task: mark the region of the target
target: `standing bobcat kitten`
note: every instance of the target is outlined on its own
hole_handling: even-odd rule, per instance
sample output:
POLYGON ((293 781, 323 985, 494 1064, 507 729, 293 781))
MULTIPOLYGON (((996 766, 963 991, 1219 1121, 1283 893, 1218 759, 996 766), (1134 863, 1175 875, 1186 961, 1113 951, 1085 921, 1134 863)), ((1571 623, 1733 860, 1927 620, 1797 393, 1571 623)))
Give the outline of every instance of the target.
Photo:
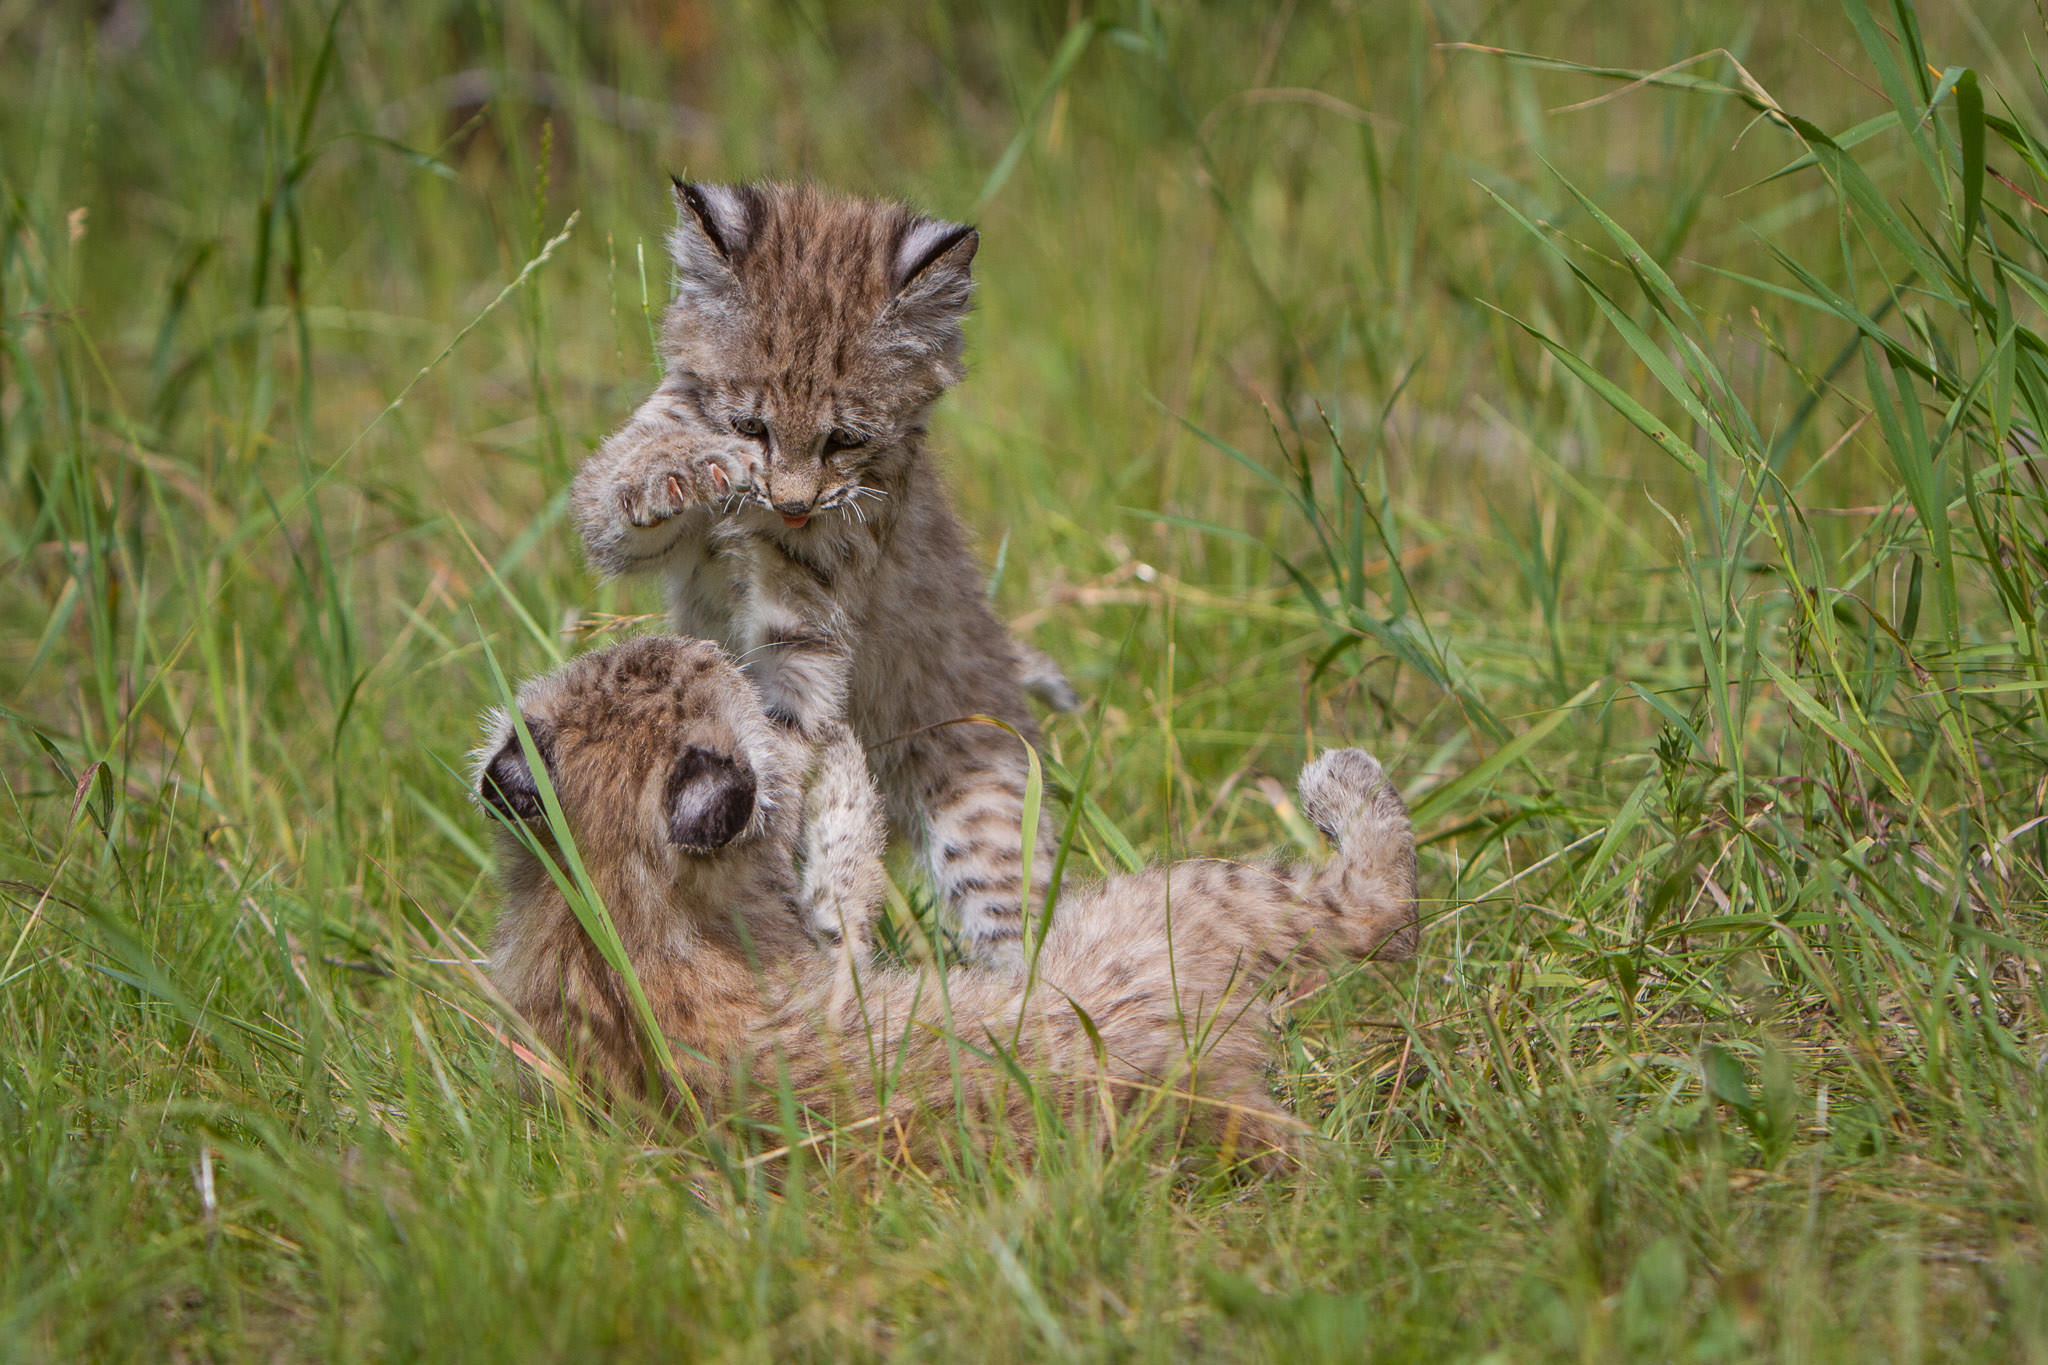
MULTIPOLYGON (((908 834, 979 955, 1015 959, 1021 931, 1021 834, 1026 758, 1018 739, 990 725, 944 723, 979 713, 997 718, 1034 744, 1038 733, 1023 700, 1025 680, 1052 705, 1073 705, 1072 691, 1046 656, 1014 643, 996 620, 924 439, 930 407, 961 374, 961 321, 969 303, 976 232, 893 204, 832 196, 810 187, 677 184, 678 223, 669 241, 679 280, 664 326, 665 377, 651 398, 581 467, 570 504, 592 564, 606 574, 653 573, 665 578, 676 628, 721 641, 743 660, 772 717, 811 736, 823 719, 843 714, 866 745, 894 827, 908 834)), ((1050 818, 1041 818, 1036 843, 1042 868, 1056 846, 1050 818)))
MULTIPOLYGON (((1119 878, 1062 898, 1036 956, 1033 982, 1017 969, 961 966, 945 977, 864 962, 867 921, 881 895, 881 833, 871 781, 858 747, 840 733, 819 751, 807 793, 801 787, 806 758, 788 729, 763 723, 750 681, 709 644, 650 636, 583 656, 522 690, 518 701, 568 823, 698 1103, 711 1115, 741 1110, 774 1124, 783 1083, 800 1103, 844 1123, 882 1117, 885 1133, 916 1139, 924 1115, 964 1104, 959 1117, 994 1125, 1028 1144, 1038 1122, 1028 1094, 990 1047, 1015 1039, 1017 1063, 1039 1078, 1039 1094, 1074 1119, 1153 1105, 1165 1092, 1191 1097, 1185 1116, 1200 1129, 1256 1150, 1285 1150, 1295 1123, 1270 1100, 1263 1079, 1273 1040, 1263 985, 1282 966, 1410 957, 1415 949, 1415 848, 1405 808, 1370 755, 1350 749, 1321 754, 1300 777, 1303 810, 1337 845, 1323 867, 1197 860, 1119 878)), ((636 1091, 645 1076, 623 985, 590 946, 540 859, 509 834, 499 842, 507 903, 493 942, 492 977, 551 1045, 571 1050, 600 1089, 636 1091)), ((525 756, 505 717, 479 754, 480 798, 549 840, 525 756)))

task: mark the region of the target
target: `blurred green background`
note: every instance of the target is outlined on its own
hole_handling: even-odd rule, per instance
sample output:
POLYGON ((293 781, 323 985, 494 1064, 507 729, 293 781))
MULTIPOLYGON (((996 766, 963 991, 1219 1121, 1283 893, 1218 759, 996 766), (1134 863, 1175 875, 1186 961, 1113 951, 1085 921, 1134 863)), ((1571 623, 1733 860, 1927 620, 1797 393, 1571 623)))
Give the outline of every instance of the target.
POLYGON ((1929 6, 1671 4, 162 4, 0 5, 0 1211, 0 1349, 26 1357, 847 1357, 2048 1358, 2038 1227, 2048 1199, 2041 1087, 2047 490, 2028 434, 2046 418, 2042 18, 2023 0, 1929 6), (935 439, 1004 618, 1064 663, 1088 704, 1049 723, 1047 758, 1093 809, 1074 831, 1082 865, 1292 846, 1285 786, 1314 744, 1372 747, 1417 805, 1430 929, 1415 969, 1343 981, 1298 1006, 1274 1083, 1328 1139, 1312 1170, 1287 1183, 1237 1184, 1143 1145, 883 1174, 827 1153, 782 1181, 523 1099, 471 959, 493 916, 483 833, 460 774, 491 672, 532 673, 660 602, 650 586, 593 583, 561 513, 570 471, 652 385, 669 176, 811 178, 980 225, 970 378, 941 406, 935 439))

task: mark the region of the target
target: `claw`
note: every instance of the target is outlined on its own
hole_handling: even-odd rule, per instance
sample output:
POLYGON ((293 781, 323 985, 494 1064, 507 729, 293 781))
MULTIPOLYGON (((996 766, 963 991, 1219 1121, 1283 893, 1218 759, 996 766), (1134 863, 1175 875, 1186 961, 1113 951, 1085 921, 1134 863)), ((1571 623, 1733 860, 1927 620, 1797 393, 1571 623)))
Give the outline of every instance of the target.
POLYGON ((729 481, 722 468, 714 464, 709 466, 709 475, 717 493, 723 497, 729 490, 729 481))
POLYGON ((679 507, 687 503, 688 499, 679 476, 672 472, 667 477, 667 489, 675 504, 679 507))
POLYGON ((659 525, 666 520, 666 516, 653 514, 639 502, 630 491, 620 491, 617 500, 621 514, 629 525, 639 529, 645 529, 659 525))

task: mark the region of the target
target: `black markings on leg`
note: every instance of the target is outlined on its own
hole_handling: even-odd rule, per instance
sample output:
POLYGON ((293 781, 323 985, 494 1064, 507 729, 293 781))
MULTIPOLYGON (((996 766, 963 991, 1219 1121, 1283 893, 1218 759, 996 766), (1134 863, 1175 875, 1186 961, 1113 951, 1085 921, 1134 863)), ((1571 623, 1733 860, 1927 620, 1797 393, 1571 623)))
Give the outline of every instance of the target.
POLYGON ((1021 878, 1017 876, 993 877, 970 876, 951 882, 951 888, 956 895, 965 896, 988 894, 1014 896, 1021 891, 1021 878))

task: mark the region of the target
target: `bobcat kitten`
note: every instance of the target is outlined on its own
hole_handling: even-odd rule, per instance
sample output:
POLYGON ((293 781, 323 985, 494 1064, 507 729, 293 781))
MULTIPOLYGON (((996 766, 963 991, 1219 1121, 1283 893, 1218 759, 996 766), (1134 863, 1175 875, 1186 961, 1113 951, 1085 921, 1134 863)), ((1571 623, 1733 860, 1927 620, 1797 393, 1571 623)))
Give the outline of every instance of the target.
MULTIPOLYGON (((1415 849, 1405 808, 1370 755, 1351 749, 1324 752, 1301 775, 1302 808, 1337 846, 1323 867, 1198 860, 1118 878, 1062 898, 1035 959, 1035 983, 1015 969, 961 966, 940 983, 916 970, 865 963, 865 926, 881 894, 881 831, 872 783, 857 746, 840 733, 821 747, 805 791, 807 758, 791 730, 762 722, 754 686, 708 643, 649 636, 585 655, 522 690, 518 702, 569 825, 697 1101, 712 1116, 740 1111, 773 1125, 783 1082, 801 1104, 843 1123, 881 1117, 893 1142, 919 1148, 922 1116, 953 1107, 1028 1144, 1038 1122, 1028 1095, 989 1045, 1016 1039, 1017 1062, 1039 1078, 1040 1093, 1074 1120, 1153 1104, 1163 1090, 1191 1097, 1185 1116, 1199 1129, 1268 1155, 1289 1148, 1296 1123, 1273 1104, 1263 1079, 1273 1040, 1264 984, 1282 966, 1410 957, 1415 949, 1415 849)), ((645 1075, 623 984, 591 947, 539 858, 507 830, 499 842, 506 905, 492 945, 493 980, 554 1048, 573 1050, 591 1082, 603 1091, 638 1093, 645 1075)), ((530 768, 506 716, 479 752, 479 796, 549 846, 530 768)))
MULTIPOLYGON (((980 955, 1015 959, 1021 931, 1021 833, 1026 757, 1018 740, 994 726, 944 723, 979 713, 1000 719, 1033 744, 1039 736, 1022 697, 1027 680, 1050 704, 1072 706, 1072 692, 1049 659, 1012 641, 993 615, 925 439, 930 407, 961 374, 961 320, 969 304, 977 233, 894 204, 831 195, 809 186, 675 184, 679 220, 669 241, 679 280, 664 322, 665 377, 653 395, 578 471, 570 507, 592 564, 605 574, 654 573, 665 579, 676 628, 721 641, 743 660, 771 715, 811 736, 826 718, 844 714, 868 749, 894 828, 906 832, 980 955)), ((1056 846, 1050 818, 1041 817, 1036 844, 1042 869, 1056 846)))
MULTIPOLYGON (((716 1090, 727 1069, 711 1062, 755 1026, 769 982, 788 990, 824 963, 859 950, 872 902, 882 894, 881 867, 872 854, 883 838, 862 750, 843 726, 833 726, 815 752, 794 732, 766 721, 757 694, 722 650, 710 643, 648 636, 588 654, 520 689, 517 704, 586 868, 655 1007, 692 1091, 716 1090)), ((492 939, 490 972, 501 991, 557 1052, 574 1056, 599 1092, 638 1092, 645 1076, 631 1002, 621 980, 583 931, 545 865, 506 824, 499 825, 498 865, 506 902, 492 939)), ((523 822, 552 859, 556 857, 539 790, 509 714, 492 713, 473 776, 477 798, 507 821, 523 822)))

